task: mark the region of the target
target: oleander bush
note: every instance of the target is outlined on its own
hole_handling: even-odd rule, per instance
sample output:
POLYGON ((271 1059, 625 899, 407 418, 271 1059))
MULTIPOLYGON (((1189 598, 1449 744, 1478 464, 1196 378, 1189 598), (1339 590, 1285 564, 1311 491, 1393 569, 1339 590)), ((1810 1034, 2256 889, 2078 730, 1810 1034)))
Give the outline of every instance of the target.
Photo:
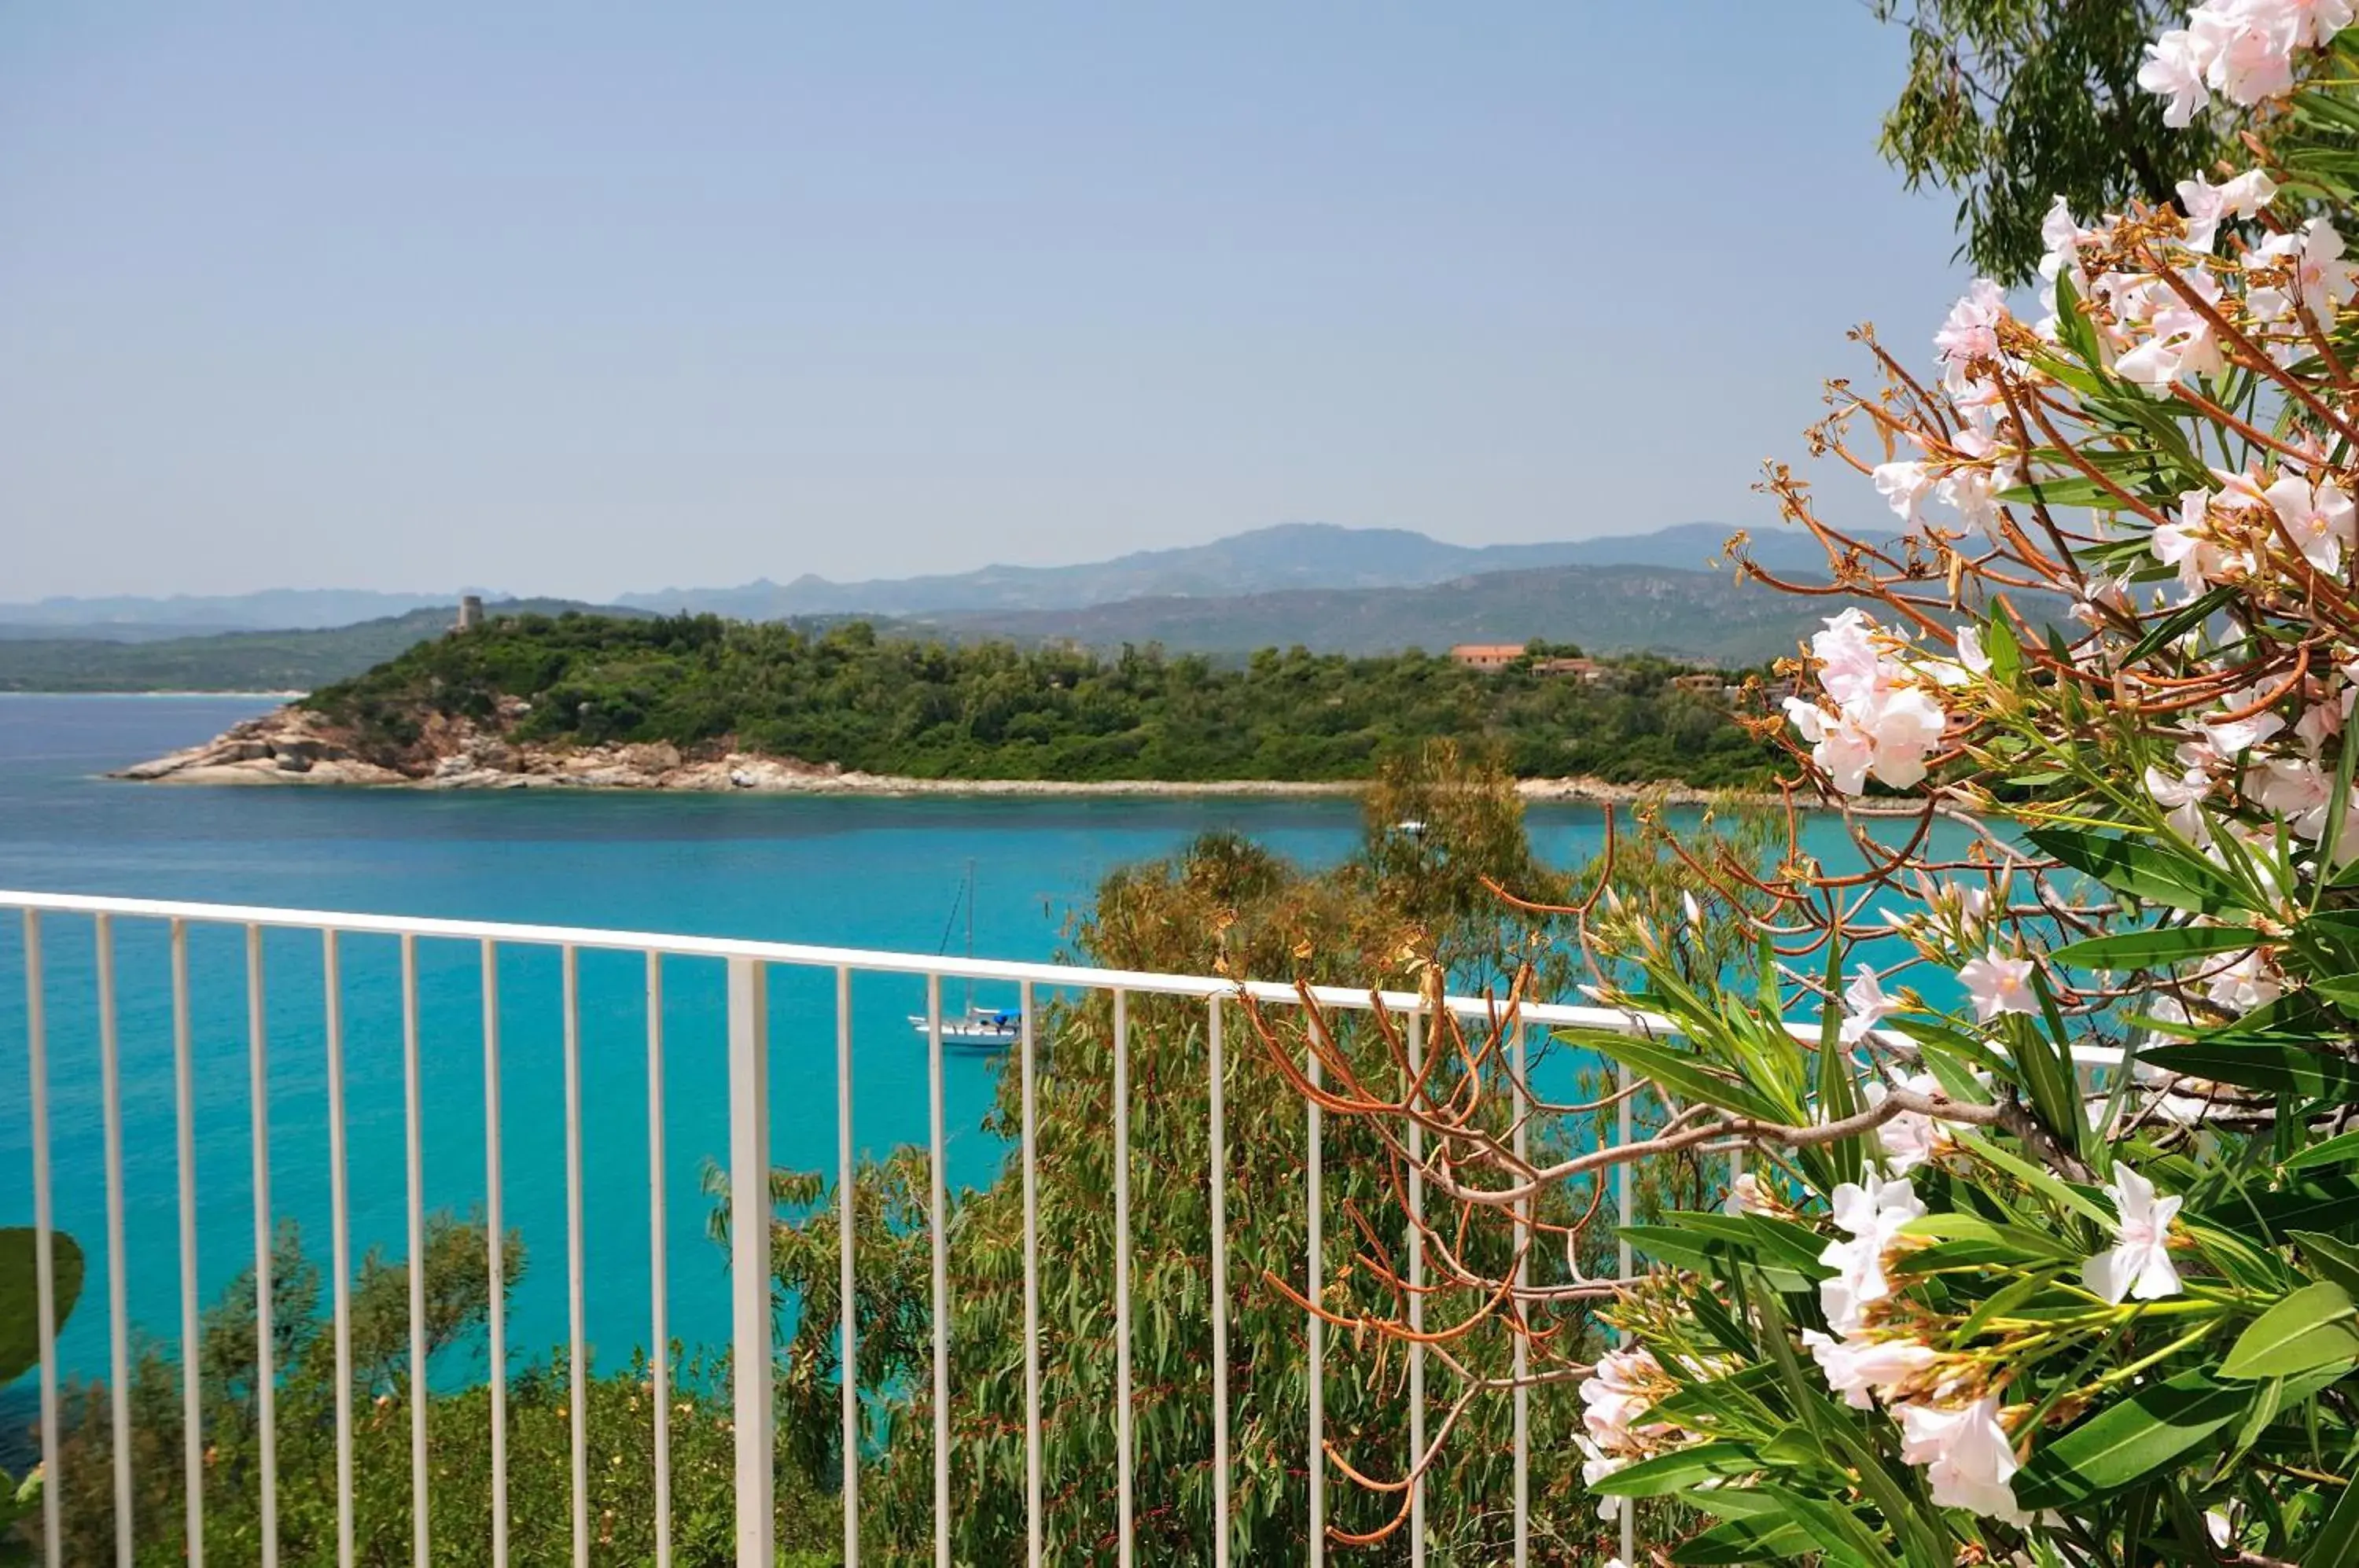
MULTIPOLYGON (((2038 305, 1976 282, 1919 356, 1862 335, 1880 384, 1835 383, 1813 448, 1873 483, 1908 528, 1891 544, 1831 528, 1794 474, 1773 464, 1767 485, 1869 607, 1836 614, 1788 670, 1792 693, 1756 722, 1789 747, 1800 779, 1838 805, 1877 787, 1908 797, 1912 814, 1862 840, 1867 872, 1822 866, 1797 845, 1772 875, 1694 855, 1698 884, 1764 894, 1756 962, 1713 975, 1675 961, 1679 923, 1603 900, 1580 920, 1599 996, 1648 1027, 1572 1036, 1654 1086, 1639 1145, 1519 1157, 1499 1113, 1504 1062, 1487 1040, 1427 1083, 1331 1060, 1321 1100, 1335 1116, 1423 1126, 1425 1185, 1452 1198, 1431 1234, 1532 1237, 1518 1204, 1593 1194, 1618 1162, 1681 1151, 1745 1160, 1731 1210, 1705 1204, 1637 1231, 1642 1263, 1604 1312, 1625 1339, 1602 1356, 1540 1328, 1554 1296, 1471 1262, 1455 1281, 1490 1303, 1452 1325, 1466 1345, 1523 1339, 1547 1388, 1575 1383, 1588 1483, 1608 1508, 1643 1506, 1651 1550, 1671 1563, 2347 1564, 2359 1555, 2359 814, 2351 714, 2359 682, 2359 270, 2342 255, 2359 183, 2359 37, 2344 0, 2208 0, 2150 46, 2139 82, 2237 156, 2185 172, 2171 204, 2049 215, 2038 305), (2069 595, 2069 623, 2035 625, 2023 600, 2069 595)), ((1397 1352, 1399 1313, 1370 1334, 1397 1352)))

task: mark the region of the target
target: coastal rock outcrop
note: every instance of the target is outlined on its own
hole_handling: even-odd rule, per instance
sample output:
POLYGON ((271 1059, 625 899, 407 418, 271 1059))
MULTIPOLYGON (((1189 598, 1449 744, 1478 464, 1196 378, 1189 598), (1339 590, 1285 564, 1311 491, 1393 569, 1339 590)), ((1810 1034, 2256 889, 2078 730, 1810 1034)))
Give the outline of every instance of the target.
MULTIPOLYGON (((584 789, 704 792, 985 795, 1335 795, 1354 792, 1357 783, 1265 780, 1196 781, 917 779, 886 776, 716 746, 693 752, 668 743, 623 743, 587 746, 520 742, 508 730, 528 709, 519 701, 486 725, 437 714, 421 724, 416 740, 402 747, 370 747, 316 712, 295 704, 234 725, 211 742, 115 771, 111 777, 130 780, 200 784, 316 784, 446 789, 584 789)), ((1611 783, 1590 777, 1521 780, 1518 790, 1528 800, 1587 803, 1699 804, 1728 797, 1677 785, 1611 783)))
POLYGON ((291 706, 236 724, 214 740, 119 770, 111 776, 127 779, 204 783, 273 783, 292 781, 350 784, 392 784, 410 781, 398 770, 364 758, 309 711, 291 706))

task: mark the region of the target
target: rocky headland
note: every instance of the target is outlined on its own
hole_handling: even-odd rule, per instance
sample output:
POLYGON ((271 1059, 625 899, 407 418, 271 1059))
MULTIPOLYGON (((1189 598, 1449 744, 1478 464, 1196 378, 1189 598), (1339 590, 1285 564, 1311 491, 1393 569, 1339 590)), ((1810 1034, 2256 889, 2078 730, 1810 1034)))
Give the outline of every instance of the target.
MULTIPOLYGON (((109 777, 136 781, 217 785, 299 784, 444 789, 633 789, 722 793, 1005 796, 1329 796, 1353 793, 1361 786, 1350 781, 1223 780, 1206 781, 923 779, 882 775, 745 751, 723 745, 690 751, 667 743, 587 746, 518 742, 500 727, 436 716, 413 744, 398 747, 364 745, 353 734, 310 709, 293 704, 239 724, 209 742, 114 771, 109 777)), ((1592 778, 1527 779, 1518 786, 1527 799, 1569 802, 1699 804, 1728 797, 1683 786, 1616 784, 1592 778)))

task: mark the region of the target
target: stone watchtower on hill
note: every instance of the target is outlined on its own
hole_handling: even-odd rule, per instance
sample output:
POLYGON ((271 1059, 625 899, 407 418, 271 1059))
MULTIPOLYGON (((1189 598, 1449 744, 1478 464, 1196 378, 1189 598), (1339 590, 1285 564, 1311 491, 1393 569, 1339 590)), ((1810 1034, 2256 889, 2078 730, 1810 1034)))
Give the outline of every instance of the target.
POLYGON ((465 594, 461 596, 458 608, 458 616, 454 630, 462 633, 478 628, 484 621, 483 601, 479 595, 465 594))

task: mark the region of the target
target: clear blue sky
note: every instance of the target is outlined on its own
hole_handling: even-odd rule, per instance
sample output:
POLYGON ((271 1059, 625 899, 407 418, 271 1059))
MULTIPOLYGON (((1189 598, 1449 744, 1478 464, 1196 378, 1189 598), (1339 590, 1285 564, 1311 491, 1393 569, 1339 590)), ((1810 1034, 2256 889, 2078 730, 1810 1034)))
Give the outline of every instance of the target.
MULTIPOLYGON (((1873 152, 1878 114, 1899 82, 1899 42, 1852 0, 1648 0, 1645 5, 16 5, 0 12, 0 596, 473 584, 597 596, 630 588, 1069 561, 1299 519, 1408 527, 1473 543, 1636 531, 1685 520, 1766 521, 1751 485, 1766 454, 1797 458, 1824 376, 1863 370, 1843 331, 1864 318, 1918 354, 1959 283, 1946 196, 1908 196, 1873 152)), ((1875 495, 1849 483, 1836 512, 1867 521, 1875 495)))

